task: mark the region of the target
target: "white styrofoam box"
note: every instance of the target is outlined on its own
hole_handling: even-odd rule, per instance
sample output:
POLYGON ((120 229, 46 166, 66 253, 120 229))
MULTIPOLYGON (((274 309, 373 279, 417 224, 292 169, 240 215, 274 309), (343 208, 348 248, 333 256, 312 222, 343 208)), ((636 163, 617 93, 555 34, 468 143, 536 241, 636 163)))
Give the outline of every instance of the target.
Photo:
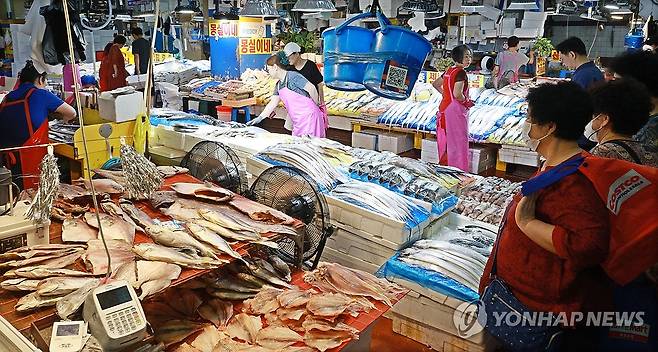
POLYGON ((498 229, 496 225, 485 223, 454 212, 450 212, 439 217, 432 219, 430 223, 423 231, 422 238, 427 239, 436 238, 440 234, 447 229, 454 230, 467 225, 474 225, 488 230, 494 234, 498 233, 498 229))
POLYGON ((508 37, 514 35, 515 28, 503 28, 500 32, 500 36, 504 37, 508 37))
POLYGON ((367 239, 338 227, 336 231, 327 239, 326 246, 327 247, 348 255, 355 257, 372 264, 381 266, 396 253, 396 249, 391 249, 377 242, 377 238, 373 237, 367 239))
POLYGON ((500 23, 500 27, 505 28, 515 28, 516 26, 516 19, 514 18, 504 18, 500 23))
POLYGON ((485 147, 477 145, 473 145, 469 150, 469 171, 472 173, 477 174, 490 168, 494 167, 496 163, 496 148, 485 147))
POLYGON ((545 21, 547 18, 547 13, 545 12, 524 11, 523 19, 539 21, 545 21))
POLYGON ((525 38, 532 38, 537 37, 539 32, 539 28, 517 28, 515 29, 514 30, 514 35, 518 37, 525 38))
POLYGON ((498 19, 502 11, 494 7, 487 4, 484 5, 484 6, 478 9, 478 12, 485 18, 495 21, 498 19))
POLYGON ((498 31, 496 29, 492 29, 490 30, 486 30, 484 35, 485 35, 486 38, 494 38, 498 36, 498 31))
POLYGON ((181 150, 185 140, 185 134, 175 131, 169 126, 160 125, 151 128, 151 137, 152 135, 151 144, 160 145, 174 149, 181 150))
POLYGON ((438 163, 439 160, 438 157, 437 141, 433 139, 423 139, 422 141, 421 156, 421 160, 427 162, 438 163))
POLYGON ((371 150, 377 150, 378 146, 378 134, 374 133, 368 133, 366 130, 361 132, 352 132, 352 147, 357 148, 361 148, 371 150))
POLYGON ((539 155, 535 152, 531 151, 526 148, 525 150, 513 147, 503 146, 499 151, 498 157, 500 161, 513 164, 517 164, 531 166, 535 167, 539 166, 539 155))
POLYGON ((142 113, 144 108, 143 93, 137 92, 115 96, 106 92, 104 92, 98 96, 99 114, 103 119, 116 122, 122 122, 134 120, 142 113))
POLYGON ((481 27, 480 25, 481 30, 491 30, 495 29, 495 21, 493 21, 483 20, 481 23, 481 27))
POLYGON ((152 162, 159 166, 164 165, 180 165, 182 160, 185 156, 186 152, 174 149, 160 145, 153 146, 149 145, 149 152, 152 162))
MULTIPOLYGON (((204 141, 206 140, 197 135, 191 134, 185 134, 184 141, 184 143, 181 150, 185 151, 189 151, 200 142, 204 141)), ((236 150, 232 148, 234 151, 236 150)), ((236 153, 237 155, 237 150, 236 153)))
POLYGON ((489 335, 485 335, 489 338, 482 344, 476 344, 469 341, 416 321, 412 319, 403 317, 393 313, 389 315, 392 321, 392 330, 396 333, 423 344, 436 351, 449 352, 488 352, 495 351, 497 347, 497 342, 489 335))
POLYGON ((521 28, 540 28, 544 26, 545 21, 541 20, 540 21, 523 19, 522 21, 521 28))
MULTIPOLYGON (((400 244, 407 243, 413 239, 417 239, 424 229, 429 223, 429 219, 412 228, 408 228, 405 223, 389 218, 383 215, 357 206, 334 197, 326 193, 325 198, 329 207, 330 216, 332 223, 338 222, 371 235, 387 239, 392 242, 400 244)), ((431 210, 431 205, 423 201, 411 199, 417 204, 429 211, 431 210)))
POLYGON ((482 19, 481 15, 477 14, 476 15, 472 15, 464 16, 464 22, 465 26, 470 27, 479 27, 481 23, 482 19))
POLYGON ((321 260, 327 262, 335 263, 351 268, 367 272, 373 274, 379 270, 380 266, 367 262, 355 257, 342 253, 331 248, 325 247, 323 250, 321 257, 321 260))
POLYGON ((388 151, 392 152, 396 154, 402 153, 411 150, 414 146, 413 141, 413 136, 409 134, 398 133, 394 133, 384 133, 379 135, 377 145, 377 151, 388 151))
POLYGON ((372 234, 345 224, 339 222, 333 221, 332 225, 339 229, 343 230, 343 231, 360 237, 365 240, 378 242, 378 244, 391 250, 399 250, 404 248, 409 244, 414 242, 422 237, 424 233, 424 229, 431 223, 429 221, 422 231, 421 229, 412 232, 410 236, 397 236, 393 233, 388 233, 372 234))

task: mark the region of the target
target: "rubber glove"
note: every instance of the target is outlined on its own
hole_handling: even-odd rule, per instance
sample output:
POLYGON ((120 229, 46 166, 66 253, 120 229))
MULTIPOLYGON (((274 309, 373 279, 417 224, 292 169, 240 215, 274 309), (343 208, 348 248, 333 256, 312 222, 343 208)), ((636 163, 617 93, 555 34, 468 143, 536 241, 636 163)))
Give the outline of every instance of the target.
POLYGON ((253 126, 258 124, 262 122, 262 121, 267 117, 263 115, 259 115, 257 118, 253 119, 246 123, 247 126, 253 126))

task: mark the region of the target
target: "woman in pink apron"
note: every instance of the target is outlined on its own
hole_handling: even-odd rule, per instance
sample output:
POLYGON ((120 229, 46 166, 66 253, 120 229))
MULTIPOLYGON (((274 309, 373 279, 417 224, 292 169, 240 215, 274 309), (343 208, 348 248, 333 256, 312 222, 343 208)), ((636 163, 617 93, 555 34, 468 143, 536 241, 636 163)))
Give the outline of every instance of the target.
POLYGON ((469 66, 472 61, 472 51, 465 45, 459 45, 452 50, 452 57, 456 64, 446 70, 442 77, 433 82, 433 87, 443 94, 442 100, 437 115, 437 143, 439 154, 439 159, 450 166, 456 167, 464 171, 469 171, 468 152, 469 148, 468 139, 468 109, 474 105, 469 98, 468 79, 464 68, 469 66))
POLYGON ((265 118, 270 116, 281 100, 283 102, 293 126, 292 131, 292 136, 304 136, 325 137, 328 124, 326 116, 320 109, 317 88, 298 72, 286 70, 287 64, 287 58, 283 55, 274 55, 267 60, 267 68, 270 75, 278 80, 272 98, 258 118, 251 121, 248 125, 253 125, 260 122, 265 118))

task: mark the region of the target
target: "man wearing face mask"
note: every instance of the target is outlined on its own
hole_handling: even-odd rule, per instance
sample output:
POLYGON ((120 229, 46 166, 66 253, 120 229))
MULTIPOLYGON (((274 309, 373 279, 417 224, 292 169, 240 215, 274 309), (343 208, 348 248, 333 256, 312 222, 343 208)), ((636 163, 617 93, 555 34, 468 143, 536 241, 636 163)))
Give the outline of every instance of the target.
MULTIPOLYGON (((606 310, 611 304, 611 289, 608 279, 599 265, 607 258, 610 232, 607 209, 592 183, 582 173, 576 172, 563 177, 551 185, 523 198, 521 194, 516 195, 505 214, 498 241, 488 261, 480 283, 480 295, 484 294, 491 284, 493 278, 504 282, 515 298, 529 310, 537 312, 562 312, 569 316, 574 312, 584 312, 606 310), (495 276, 490 275, 495 264, 495 276)), ((546 161, 535 177, 550 172, 559 172, 582 156, 584 151, 576 144, 592 114, 592 106, 588 94, 573 82, 564 82, 556 84, 544 84, 530 90, 527 98, 529 109, 524 131, 525 139, 529 148, 538 152, 546 161)), ((599 332, 583 326, 564 328, 564 350, 583 351, 595 350, 599 332)))
POLYGON ((594 87, 590 92, 594 109, 594 117, 585 128, 585 135, 593 142, 599 143, 590 151, 594 155, 615 159, 620 159, 639 164, 658 167, 658 155, 649 151, 646 146, 632 138, 649 120, 649 114, 652 109, 651 99, 644 86, 631 78, 624 78, 605 83, 594 87))

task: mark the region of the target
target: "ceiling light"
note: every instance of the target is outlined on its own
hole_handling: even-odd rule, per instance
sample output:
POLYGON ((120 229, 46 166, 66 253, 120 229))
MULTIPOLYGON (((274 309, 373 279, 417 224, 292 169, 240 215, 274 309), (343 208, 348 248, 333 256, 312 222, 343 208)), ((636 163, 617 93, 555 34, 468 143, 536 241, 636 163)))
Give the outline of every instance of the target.
POLYGON ((240 12, 240 16, 251 17, 279 17, 279 14, 273 4, 268 0, 247 0, 244 6, 240 12))
POLYGON ((617 15, 613 15, 612 14, 611 19, 618 20, 623 20, 624 18, 623 16, 617 15))
POLYGON ((539 10, 539 8, 536 2, 531 0, 512 0, 507 8, 507 10, 539 10))
POLYGON ((334 4, 329 0, 298 0, 292 9, 292 11, 301 12, 333 12, 337 10, 334 4))

